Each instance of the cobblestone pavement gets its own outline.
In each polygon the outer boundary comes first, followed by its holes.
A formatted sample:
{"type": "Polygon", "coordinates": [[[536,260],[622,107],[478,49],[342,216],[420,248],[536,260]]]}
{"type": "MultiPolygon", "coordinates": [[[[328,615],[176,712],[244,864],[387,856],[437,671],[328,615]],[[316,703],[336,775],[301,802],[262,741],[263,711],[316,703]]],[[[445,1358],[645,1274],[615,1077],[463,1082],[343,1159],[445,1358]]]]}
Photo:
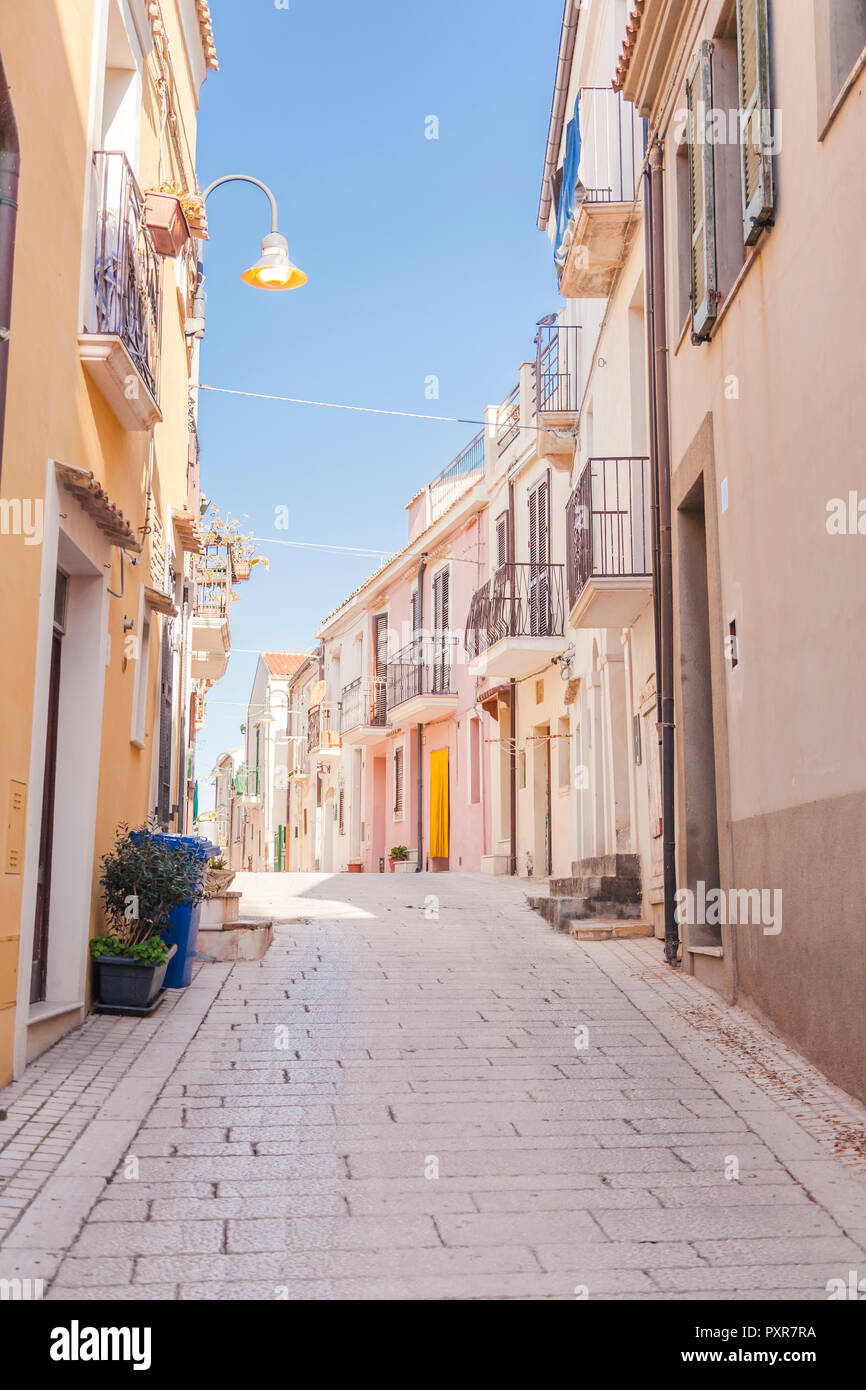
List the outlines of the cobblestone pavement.
{"type": "Polygon", "coordinates": [[[0,1277],[44,1278],[50,1299],[371,1298],[827,1298],[827,1280],[866,1276],[866,1112],[750,1017],[662,964],[660,942],[579,944],[550,930],[525,904],[524,884],[476,875],[240,875],[245,911],[282,922],[264,962],[201,966],[187,992],[171,996],[150,1021],[91,1017],[0,1095],[9,1117],[0,1126],[0,1277]]]}

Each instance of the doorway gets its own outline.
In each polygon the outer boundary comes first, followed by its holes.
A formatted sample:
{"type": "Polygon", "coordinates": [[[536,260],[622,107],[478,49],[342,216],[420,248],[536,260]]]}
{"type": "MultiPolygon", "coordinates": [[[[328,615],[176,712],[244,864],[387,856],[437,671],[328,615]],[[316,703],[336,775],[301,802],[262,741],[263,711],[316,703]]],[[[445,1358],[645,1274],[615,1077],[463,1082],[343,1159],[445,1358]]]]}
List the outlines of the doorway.
{"type": "Polygon", "coordinates": [[[552,808],[551,785],[551,752],[550,723],[533,727],[533,769],[534,845],[533,861],[535,874],[549,877],[552,873],[552,835],[551,828],[552,808]]]}
{"type": "Polygon", "coordinates": [[[30,993],[30,1004],[46,1000],[49,927],[57,765],[62,645],[66,627],[69,580],[65,572],[59,569],[56,574],[53,625],[46,723],[46,734],[41,823],[37,879],[30,993]]]}
{"type": "MultiPolygon", "coordinates": [[[[709,606],[704,478],[702,474],[678,510],[679,598],[679,636],[682,697],[681,701],[682,759],[686,821],[684,841],[686,886],[693,892],[695,903],[706,900],[697,887],[702,882],[705,894],[719,887],[720,880],[715,762],[715,745],[711,669],[711,632],[709,606]]],[[[723,944],[720,925],[696,922],[688,927],[688,945],[706,948],[719,948],[723,944]]]]}

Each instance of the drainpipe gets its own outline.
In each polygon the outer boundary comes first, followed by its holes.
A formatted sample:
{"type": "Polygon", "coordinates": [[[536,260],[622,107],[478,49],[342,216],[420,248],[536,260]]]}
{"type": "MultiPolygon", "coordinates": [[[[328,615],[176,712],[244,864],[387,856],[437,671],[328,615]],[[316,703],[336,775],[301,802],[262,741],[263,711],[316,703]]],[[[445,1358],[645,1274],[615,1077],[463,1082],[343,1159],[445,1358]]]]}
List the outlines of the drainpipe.
{"type": "MultiPolygon", "coordinates": [[[[423,870],[423,724],[417,723],[417,784],[416,788],[417,802],[417,855],[416,874],[423,870]]],[[[418,596],[416,610],[416,619],[419,634],[423,632],[423,584],[427,561],[426,554],[421,554],[418,573],[418,596]]]]}
{"type": "Polygon", "coordinates": [[[18,133],[11,97],[2,61],[0,57],[0,469],[2,463],[12,298],[14,253],[17,215],[20,160],[18,133]]]}
{"type": "MultiPolygon", "coordinates": [[[[517,732],[517,680],[511,677],[510,682],[509,715],[509,737],[510,745],[509,778],[510,837],[510,875],[515,876],[517,872],[517,732]]],[[[512,479],[509,483],[509,530],[507,560],[514,565],[516,534],[514,484],[512,479]]]]}
{"type": "Polygon", "coordinates": [[[663,822],[663,871],[665,927],[665,959],[670,966],[676,966],[679,943],[678,926],[675,915],[676,867],[674,767],[674,712],[673,603],[670,456],[663,183],[663,150],[655,139],[650,153],[648,181],[649,205],[646,216],[650,314],[652,322],[651,366],[653,407],[654,494],[657,513],[657,550],[654,574],[654,605],[657,617],[657,652],[660,656],[659,724],[663,822]]]}

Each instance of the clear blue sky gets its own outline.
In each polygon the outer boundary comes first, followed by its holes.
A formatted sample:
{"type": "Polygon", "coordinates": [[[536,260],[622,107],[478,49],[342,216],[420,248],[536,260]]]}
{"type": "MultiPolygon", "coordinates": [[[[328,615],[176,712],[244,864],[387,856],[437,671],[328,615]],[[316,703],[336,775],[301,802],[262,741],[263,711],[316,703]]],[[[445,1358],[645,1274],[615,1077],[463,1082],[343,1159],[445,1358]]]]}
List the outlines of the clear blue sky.
{"type": "MultiPolygon", "coordinates": [[[[291,256],[310,276],[302,289],[273,295],[244,286],[239,273],[258,257],[261,237],[268,228],[266,199],[251,186],[227,185],[209,198],[206,258],[208,316],[200,379],[217,386],[477,419],[513,387],[520,361],[531,356],[535,321],[560,303],[547,239],[535,226],[562,6],[561,0],[294,0],[283,10],[269,0],[211,0],[220,70],[203,85],[197,167],[201,186],[226,173],[251,173],[274,188],[291,256]],[[439,376],[439,400],[425,399],[425,378],[439,376]],[[424,138],[429,115],[439,118],[439,140],[424,138]]],[[[201,393],[202,491],[259,536],[396,550],[405,543],[407,498],[448,463],[475,431],[472,427],[356,414],[201,393]],[[289,507],[289,530],[275,530],[275,508],[289,507]]],[[[376,561],[264,544],[271,570],[256,569],[232,610],[232,654],[227,675],[210,693],[196,756],[202,810],[213,806],[207,776],[220,752],[238,744],[258,649],[310,650],[321,619],[376,567],[376,561]]]]}

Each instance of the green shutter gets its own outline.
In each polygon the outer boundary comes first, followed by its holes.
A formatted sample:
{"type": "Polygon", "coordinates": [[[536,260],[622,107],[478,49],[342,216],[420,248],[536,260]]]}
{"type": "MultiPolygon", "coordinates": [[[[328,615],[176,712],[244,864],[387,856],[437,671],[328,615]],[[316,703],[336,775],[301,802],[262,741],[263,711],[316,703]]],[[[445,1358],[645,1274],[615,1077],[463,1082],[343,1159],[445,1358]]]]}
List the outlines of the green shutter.
{"type": "Polygon", "coordinates": [[[712,107],[712,72],[710,43],[703,41],[686,85],[688,116],[688,140],[690,197],[692,331],[694,339],[703,340],[708,338],[717,315],[718,298],[717,283],[714,162],[709,117],[712,107]]]}
{"type": "Polygon", "coordinates": [[[739,94],[743,125],[741,135],[741,170],[745,245],[752,245],[757,241],[763,227],[772,221],[774,198],[772,159],[769,149],[771,111],[769,49],[768,0],[737,0],[737,33],[739,94]]]}

